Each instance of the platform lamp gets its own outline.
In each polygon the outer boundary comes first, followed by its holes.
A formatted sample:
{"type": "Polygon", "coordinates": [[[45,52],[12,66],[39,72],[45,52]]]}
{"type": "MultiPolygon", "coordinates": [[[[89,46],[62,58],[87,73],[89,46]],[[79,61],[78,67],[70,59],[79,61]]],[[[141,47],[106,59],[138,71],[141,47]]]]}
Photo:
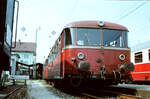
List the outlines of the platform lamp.
{"type": "Polygon", "coordinates": [[[33,74],[35,74],[34,78],[36,79],[37,73],[36,75],[37,72],[36,71],[37,67],[36,69],[36,63],[37,51],[37,36],[38,32],[42,29],[41,28],[40,26],[36,28],[35,35],[35,73],[33,74]]]}

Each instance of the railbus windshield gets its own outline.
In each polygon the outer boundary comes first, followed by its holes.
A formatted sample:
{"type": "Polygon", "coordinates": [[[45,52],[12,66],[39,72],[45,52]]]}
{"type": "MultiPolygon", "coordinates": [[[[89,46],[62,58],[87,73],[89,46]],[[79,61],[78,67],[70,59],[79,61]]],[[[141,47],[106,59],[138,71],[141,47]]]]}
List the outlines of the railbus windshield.
{"type": "Polygon", "coordinates": [[[69,28],[71,29],[66,29],[65,32],[65,45],[72,45],[89,46],[101,46],[110,47],[108,46],[113,47],[128,47],[127,42],[128,44],[127,40],[128,40],[127,36],[127,32],[121,30],[113,29],[102,29],[102,31],[98,28],[69,28]]]}
{"type": "Polygon", "coordinates": [[[101,42],[100,37],[100,29],[90,28],[77,28],[77,44],[80,45],[86,45],[90,46],[95,45],[96,46],[100,46],[101,43],[100,40],[101,42]]]}
{"type": "Polygon", "coordinates": [[[77,28],[77,45],[81,45],[96,46],[101,46],[101,45],[105,46],[120,47],[125,47],[129,46],[127,44],[127,32],[121,30],[105,29],[102,30],[102,34],[101,32],[100,29],[96,28],[77,28]],[[102,35],[102,38],[101,36],[102,35]]]}
{"type": "Polygon", "coordinates": [[[106,46],[121,47],[126,47],[127,45],[127,33],[126,32],[121,30],[117,30],[103,29],[103,45],[106,46]]]}

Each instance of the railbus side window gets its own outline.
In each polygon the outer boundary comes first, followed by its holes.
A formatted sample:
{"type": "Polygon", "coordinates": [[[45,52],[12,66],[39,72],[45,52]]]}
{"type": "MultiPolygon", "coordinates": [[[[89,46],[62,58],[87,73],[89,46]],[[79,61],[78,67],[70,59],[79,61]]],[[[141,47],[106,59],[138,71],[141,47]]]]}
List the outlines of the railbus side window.
{"type": "Polygon", "coordinates": [[[72,44],[71,39],[70,29],[65,29],[65,41],[64,39],[65,43],[64,45],[66,45],[64,46],[71,45],[72,44]]]}
{"type": "Polygon", "coordinates": [[[52,51],[52,59],[53,61],[56,55],[55,52],[55,46],[53,46],[52,51]]]}
{"type": "Polygon", "coordinates": [[[51,51],[48,57],[48,64],[50,64],[52,62],[53,58],[53,56],[52,51],[51,51]]]}
{"type": "Polygon", "coordinates": [[[68,29],[70,28],[66,28],[64,31],[64,46],[73,45],[75,44],[75,32],[74,34],[75,30],[76,29],[72,28],[68,29]]]}
{"type": "Polygon", "coordinates": [[[55,53],[57,57],[58,54],[58,39],[55,44],[55,53]]]}
{"type": "Polygon", "coordinates": [[[54,59],[56,57],[58,52],[57,51],[57,44],[55,43],[54,47],[52,52],[54,56],[54,59]]]}
{"type": "Polygon", "coordinates": [[[125,39],[124,44],[125,42],[125,47],[128,47],[128,32],[125,32],[125,39]]]}
{"type": "Polygon", "coordinates": [[[148,51],[149,60],[150,62],[150,48],[148,51]]]}
{"type": "Polygon", "coordinates": [[[58,42],[58,52],[60,55],[61,49],[61,41],[59,37],[58,42]]]}
{"type": "Polygon", "coordinates": [[[141,63],[143,61],[143,57],[142,52],[138,52],[136,53],[135,54],[135,63],[141,63]]]}

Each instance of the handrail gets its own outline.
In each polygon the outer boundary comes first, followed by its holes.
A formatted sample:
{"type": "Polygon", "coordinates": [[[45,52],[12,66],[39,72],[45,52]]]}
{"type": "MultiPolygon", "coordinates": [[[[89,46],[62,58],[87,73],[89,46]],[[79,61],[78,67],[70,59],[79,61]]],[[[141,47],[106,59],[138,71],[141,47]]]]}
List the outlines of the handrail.
{"type": "Polygon", "coordinates": [[[16,22],[15,35],[15,41],[14,46],[10,47],[12,48],[15,48],[16,46],[17,33],[18,18],[19,8],[19,1],[17,0],[14,1],[17,3],[17,11],[16,18],[16,22]]]}

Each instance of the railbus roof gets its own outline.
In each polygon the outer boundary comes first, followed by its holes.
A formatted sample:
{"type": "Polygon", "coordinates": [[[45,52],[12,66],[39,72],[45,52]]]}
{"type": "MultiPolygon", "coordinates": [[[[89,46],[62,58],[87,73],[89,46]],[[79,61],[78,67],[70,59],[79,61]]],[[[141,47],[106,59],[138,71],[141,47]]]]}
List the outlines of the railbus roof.
{"type": "MultiPolygon", "coordinates": [[[[85,27],[96,28],[100,28],[99,23],[101,21],[75,21],[77,22],[73,22],[66,25],[65,28],[74,27],[85,27]]],[[[114,23],[103,21],[104,23],[104,25],[100,27],[103,28],[112,29],[116,29],[128,31],[128,29],[124,26],[114,23]]]]}

